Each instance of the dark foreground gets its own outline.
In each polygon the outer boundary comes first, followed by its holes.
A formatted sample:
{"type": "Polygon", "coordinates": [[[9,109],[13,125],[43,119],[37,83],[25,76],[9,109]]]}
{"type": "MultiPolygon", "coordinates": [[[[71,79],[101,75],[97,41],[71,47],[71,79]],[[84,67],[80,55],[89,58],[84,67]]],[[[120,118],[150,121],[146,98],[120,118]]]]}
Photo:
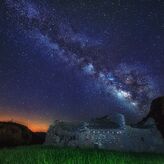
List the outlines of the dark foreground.
{"type": "Polygon", "coordinates": [[[133,153],[116,152],[100,150],[79,149],[69,148],[59,148],[43,146],[28,146],[26,147],[20,147],[9,149],[1,149],[0,152],[0,163],[3,164],[164,164],[164,155],[157,154],[133,153]]]}

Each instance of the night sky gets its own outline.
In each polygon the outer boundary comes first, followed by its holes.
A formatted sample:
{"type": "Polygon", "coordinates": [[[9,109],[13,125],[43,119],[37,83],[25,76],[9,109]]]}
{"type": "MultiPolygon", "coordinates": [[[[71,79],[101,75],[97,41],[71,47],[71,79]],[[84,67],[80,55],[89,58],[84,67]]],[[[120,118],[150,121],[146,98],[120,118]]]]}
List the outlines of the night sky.
{"type": "Polygon", "coordinates": [[[135,123],[147,114],[152,99],[164,93],[164,5],[164,0],[61,0],[1,0],[0,3],[0,121],[7,121],[11,120],[25,124],[34,131],[45,131],[52,122],[57,119],[66,120],[83,120],[106,115],[114,115],[118,112],[124,114],[128,123],[135,123]]]}

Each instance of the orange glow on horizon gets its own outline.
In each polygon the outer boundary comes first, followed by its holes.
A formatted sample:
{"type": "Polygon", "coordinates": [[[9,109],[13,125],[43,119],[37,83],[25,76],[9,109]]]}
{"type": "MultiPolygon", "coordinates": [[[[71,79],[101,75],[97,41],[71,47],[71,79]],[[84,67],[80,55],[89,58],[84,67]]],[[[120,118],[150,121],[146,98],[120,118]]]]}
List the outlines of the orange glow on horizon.
{"type": "Polygon", "coordinates": [[[8,122],[9,121],[15,122],[26,126],[31,130],[34,132],[46,132],[48,130],[49,126],[50,123],[47,121],[48,122],[44,122],[40,120],[39,120],[36,118],[28,119],[24,117],[20,116],[12,115],[5,115],[1,113],[0,114],[0,121],[8,122]]]}
{"type": "Polygon", "coordinates": [[[39,123],[32,122],[34,123],[29,123],[28,126],[28,128],[32,130],[34,132],[46,132],[48,130],[49,126],[49,125],[45,123],[41,123],[37,122],[39,123]]]}

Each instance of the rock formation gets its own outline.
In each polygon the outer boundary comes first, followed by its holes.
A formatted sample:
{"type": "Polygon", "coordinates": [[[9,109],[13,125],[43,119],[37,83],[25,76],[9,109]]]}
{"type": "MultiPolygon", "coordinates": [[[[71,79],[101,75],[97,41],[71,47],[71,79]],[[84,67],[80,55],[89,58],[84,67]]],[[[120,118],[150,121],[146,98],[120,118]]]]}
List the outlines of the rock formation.
{"type": "Polygon", "coordinates": [[[50,127],[46,136],[46,140],[45,144],[47,145],[64,146],[83,147],[96,148],[114,150],[124,151],[145,152],[164,152],[164,141],[160,133],[156,127],[154,121],[150,119],[142,128],[136,128],[126,125],[123,115],[119,115],[115,117],[117,121],[113,120],[108,116],[100,118],[93,119],[87,122],[81,122],[83,123],[75,122],[69,122],[57,121],[52,125],[50,127]]]}
{"type": "Polygon", "coordinates": [[[150,110],[147,116],[140,122],[137,124],[140,126],[144,125],[144,124],[149,118],[153,118],[158,129],[161,133],[164,139],[164,96],[160,97],[159,97],[153,100],[150,107],[150,110]]]}

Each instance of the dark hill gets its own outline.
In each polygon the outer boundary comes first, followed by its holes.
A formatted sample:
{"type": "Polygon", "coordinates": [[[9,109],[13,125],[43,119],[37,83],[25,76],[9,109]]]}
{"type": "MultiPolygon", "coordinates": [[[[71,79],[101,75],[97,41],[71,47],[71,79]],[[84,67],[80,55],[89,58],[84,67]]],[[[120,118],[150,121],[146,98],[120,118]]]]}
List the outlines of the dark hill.
{"type": "Polygon", "coordinates": [[[141,126],[146,123],[149,118],[153,118],[155,122],[156,126],[161,133],[164,139],[164,96],[160,96],[162,97],[159,97],[153,100],[150,107],[150,110],[147,116],[141,120],[138,124],[138,126],[141,126]]]}
{"type": "Polygon", "coordinates": [[[25,126],[14,122],[0,122],[0,147],[8,147],[24,145],[37,144],[41,144],[45,141],[45,137],[46,133],[42,132],[33,132],[25,126]]]}

